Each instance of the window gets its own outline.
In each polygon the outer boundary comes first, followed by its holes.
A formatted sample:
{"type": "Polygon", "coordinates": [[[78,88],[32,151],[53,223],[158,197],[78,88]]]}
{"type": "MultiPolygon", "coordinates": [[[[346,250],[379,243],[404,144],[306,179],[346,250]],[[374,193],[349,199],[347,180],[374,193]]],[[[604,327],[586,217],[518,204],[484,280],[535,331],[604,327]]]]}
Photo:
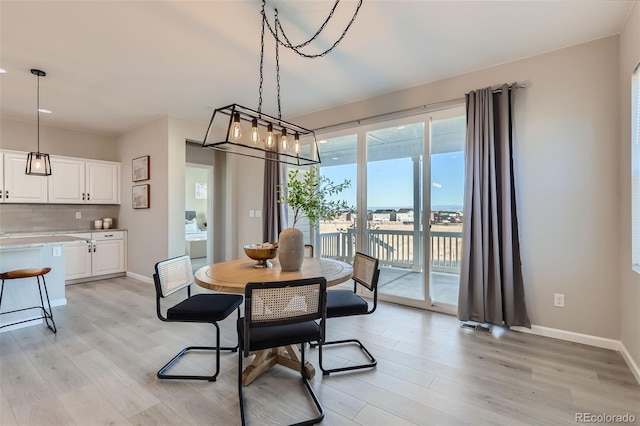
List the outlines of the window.
{"type": "Polygon", "coordinates": [[[632,78],[632,121],[631,155],[632,159],[631,169],[632,187],[632,266],[635,271],[640,273],[640,64],[638,64],[632,78]]]}

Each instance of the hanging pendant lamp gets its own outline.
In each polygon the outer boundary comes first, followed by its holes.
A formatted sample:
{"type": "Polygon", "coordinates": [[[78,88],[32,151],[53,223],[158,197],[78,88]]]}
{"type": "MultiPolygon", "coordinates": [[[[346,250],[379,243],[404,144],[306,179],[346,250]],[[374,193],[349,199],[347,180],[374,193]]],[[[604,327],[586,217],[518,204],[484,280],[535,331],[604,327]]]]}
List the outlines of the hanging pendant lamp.
{"type": "Polygon", "coordinates": [[[292,44],[286,34],[278,15],[278,9],[274,8],[273,25],[267,20],[266,0],[262,0],[261,25],[258,106],[257,111],[234,103],[214,110],[201,147],[267,160],[299,166],[315,165],[321,162],[315,131],[298,126],[282,119],[280,96],[280,79],[279,46],[292,50],[301,57],[315,58],[324,56],[336,47],[344,37],[355,20],[363,0],[359,0],[352,18],[340,36],[328,49],[316,54],[303,53],[303,48],[315,40],[326,27],[341,0],[336,0],[326,20],[310,39],[300,44],[292,44]],[[274,117],[262,112],[262,106],[265,29],[273,36],[275,45],[276,85],[278,116],[274,117]]]}
{"type": "Polygon", "coordinates": [[[31,73],[38,77],[37,92],[37,152],[30,152],[27,157],[25,174],[29,175],[44,176],[51,175],[51,166],[49,154],[42,153],[39,151],[40,139],[40,96],[39,91],[40,83],[40,77],[46,76],[46,72],[36,69],[31,69],[31,73]]]}

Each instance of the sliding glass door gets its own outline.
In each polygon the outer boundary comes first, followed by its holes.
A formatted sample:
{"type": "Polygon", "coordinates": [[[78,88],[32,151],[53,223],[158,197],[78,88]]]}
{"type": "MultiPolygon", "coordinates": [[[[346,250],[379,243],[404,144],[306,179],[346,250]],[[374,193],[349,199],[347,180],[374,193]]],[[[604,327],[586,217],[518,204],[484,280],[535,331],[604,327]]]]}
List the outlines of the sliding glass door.
{"type": "Polygon", "coordinates": [[[464,107],[364,126],[319,137],[319,147],[322,160],[319,173],[337,183],[349,179],[352,187],[338,196],[355,207],[355,211],[344,215],[332,222],[321,221],[316,236],[316,246],[322,256],[351,262],[356,249],[380,259],[381,271],[379,283],[379,299],[420,307],[433,308],[452,312],[456,305],[459,279],[459,252],[461,248],[462,200],[464,173],[464,144],[465,130],[464,107]]]}

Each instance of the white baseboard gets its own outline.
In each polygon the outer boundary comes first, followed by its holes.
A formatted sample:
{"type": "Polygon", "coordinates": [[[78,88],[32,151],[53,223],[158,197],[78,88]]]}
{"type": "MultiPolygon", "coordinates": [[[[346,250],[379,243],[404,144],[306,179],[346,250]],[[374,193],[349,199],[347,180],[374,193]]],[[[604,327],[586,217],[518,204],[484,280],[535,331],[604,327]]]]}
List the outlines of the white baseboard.
{"type": "Polygon", "coordinates": [[[561,340],[573,342],[616,351],[620,353],[636,379],[640,385],[640,369],[629,353],[624,345],[621,341],[568,331],[540,326],[532,325],[530,329],[523,327],[510,327],[511,330],[521,332],[548,337],[555,338],[561,340]]]}
{"type": "Polygon", "coordinates": [[[640,368],[633,359],[627,349],[621,341],[620,343],[620,352],[639,384],[640,384],[640,368]]]}
{"type": "Polygon", "coordinates": [[[53,300],[50,301],[51,307],[62,306],[66,305],[67,303],[67,299],[65,298],[62,298],[53,300]]]}
{"type": "Polygon", "coordinates": [[[127,270],[126,275],[126,276],[132,278],[142,281],[149,284],[154,284],[152,277],[148,277],[128,271],[127,270]]]}
{"type": "Polygon", "coordinates": [[[618,351],[620,350],[620,341],[611,339],[568,331],[557,329],[534,325],[531,325],[531,329],[523,327],[511,327],[511,330],[533,334],[557,339],[567,341],[584,344],[597,347],[618,351]]]}

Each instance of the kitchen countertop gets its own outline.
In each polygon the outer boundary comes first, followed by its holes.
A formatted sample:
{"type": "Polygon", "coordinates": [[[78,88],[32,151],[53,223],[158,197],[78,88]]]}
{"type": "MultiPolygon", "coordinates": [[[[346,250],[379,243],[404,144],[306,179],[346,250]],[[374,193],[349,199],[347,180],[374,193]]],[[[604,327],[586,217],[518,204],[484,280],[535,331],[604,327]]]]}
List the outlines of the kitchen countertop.
{"type": "Polygon", "coordinates": [[[45,231],[27,231],[5,232],[0,232],[0,239],[5,238],[20,238],[34,236],[51,236],[84,233],[110,232],[117,231],[126,231],[126,229],[116,228],[111,228],[107,229],[73,229],[67,230],[45,231]]]}
{"type": "Polygon", "coordinates": [[[44,236],[40,235],[38,236],[30,236],[11,238],[0,238],[0,250],[10,250],[26,248],[35,248],[47,245],[54,245],[67,244],[82,243],[86,242],[86,239],[65,235],[46,235],[44,236]]]}

